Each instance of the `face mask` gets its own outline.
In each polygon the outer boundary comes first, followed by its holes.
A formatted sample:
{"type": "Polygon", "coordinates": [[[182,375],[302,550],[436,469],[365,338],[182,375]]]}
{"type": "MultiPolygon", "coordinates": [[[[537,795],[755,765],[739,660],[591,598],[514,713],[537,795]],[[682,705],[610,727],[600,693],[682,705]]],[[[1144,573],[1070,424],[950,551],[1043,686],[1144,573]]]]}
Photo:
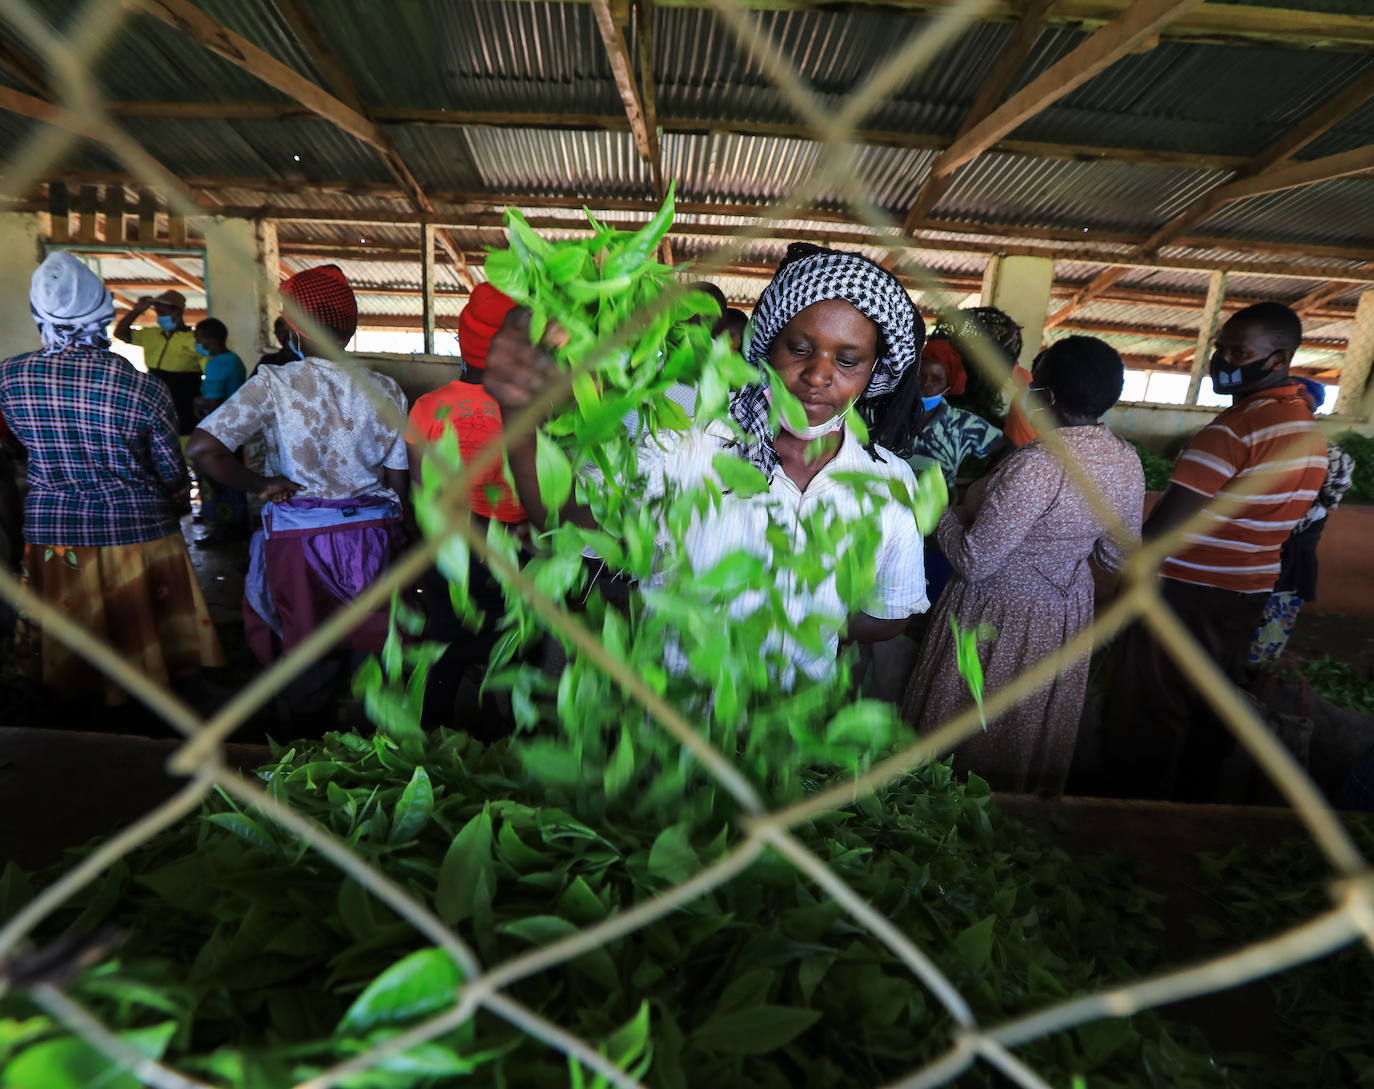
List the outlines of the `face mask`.
{"type": "Polygon", "coordinates": [[[1214,356],[1209,370],[1212,378],[1214,390],[1223,393],[1248,386],[1263,379],[1272,370],[1268,365],[1271,357],[1272,355],[1239,367],[1226,369],[1219,356],[1214,356]]]}
{"type": "Polygon", "coordinates": [[[179,325],[178,321],[175,317],[168,315],[159,315],[156,320],[159,327],[165,331],[170,332],[176,331],[179,325]]]}
{"type": "Polygon", "coordinates": [[[932,411],[942,403],[944,399],[944,394],[942,393],[931,397],[922,396],[921,400],[924,411],[932,411]]]}
{"type": "MultiPolygon", "coordinates": [[[[807,441],[813,440],[833,433],[841,429],[844,417],[852,407],[852,403],[842,412],[819,424],[808,425],[803,428],[795,429],[788,424],[785,419],[780,418],[780,425],[783,431],[794,437],[807,441]]],[[[764,393],[766,401],[771,405],[773,401],[771,389],[765,388],[764,393]]]]}
{"type": "Polygon", "coordinates": [[[305,357],[295,338],[293,337],[288,340],[286,347],[294,353],[298,361],[304,361],[305,357]]]}
{"type": "Polygon", "coordinates": [[[211,354],[205,346],[199,343],[198,342],[195,346],[196,351],[201,355],[207,357],[211,354]]]}

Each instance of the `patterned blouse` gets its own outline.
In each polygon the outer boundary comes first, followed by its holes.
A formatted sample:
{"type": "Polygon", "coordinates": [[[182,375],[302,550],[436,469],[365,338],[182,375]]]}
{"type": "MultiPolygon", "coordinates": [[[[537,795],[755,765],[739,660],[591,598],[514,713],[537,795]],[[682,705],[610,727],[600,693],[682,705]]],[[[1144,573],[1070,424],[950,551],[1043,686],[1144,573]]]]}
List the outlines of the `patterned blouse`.
{"type": "Polygon", "coordinates": [[[1003,434],[1000,428],[972,412],[944,403],[916,438],[908,462],[916,470],[933,461],[939,465],[949,488],[953,493],[957,473],[963,462],[969,458],[987,457],[1003,434]]]}
{"type": "Polygon", "coordinates": [[[166,386],[156,377],[139,372],[121,356],[86,345],[20,355],[0,363],[0,413],[27,450],[29,459],[24,534],[29,543],[73,547],[102,547],[150,542],[177,532],[178,523],[168,496],[189,481],[178,440],[172,401],[166,386]]]}
{"type": "Polygon", "coordinates": [[[259,431],[266,437],[265,475],[281,475],[303,486],[303,495],[331,499],[348,499],[368,495],[397,498],[385,482],[384,469],[406,469],[408,462],[402,430],[407,416],[407,399],[392,378],[365,370],[359,376],[324,358],[309,357],[300,361],[260,369],[198,426],[232,449],[242,445],[259,431]]]}

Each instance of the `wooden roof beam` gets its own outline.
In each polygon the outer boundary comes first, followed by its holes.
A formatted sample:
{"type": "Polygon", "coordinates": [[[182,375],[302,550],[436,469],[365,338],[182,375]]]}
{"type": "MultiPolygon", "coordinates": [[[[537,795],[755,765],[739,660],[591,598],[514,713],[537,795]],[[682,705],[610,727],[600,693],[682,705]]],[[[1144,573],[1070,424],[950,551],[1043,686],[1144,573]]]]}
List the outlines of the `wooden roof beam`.
{"type": "Polygon", "coordinates": [[[363,114],[205,13],[188,0],[143,0],[139,10],[179,30],[206,48],[260,79],[306,109],[372,147],[384,151],[387,143],[379,127],[363,114]]]}
{"type": "MultiPolygon", "coordinates": [[[[480,126],[566,130],[584,129],[630,131],[626,114],[588,114],[506,111],[376,108],[367,115],[381,125],[480,126]]],[[[1034,141],[1003,140],[990,151],[1067,161],[1103,161],[1209,170],[1233,169],[1247,163],[1246,157],[1208,152],[1190,152],[1034,141]]],[[[114,117],[165,118],[188,120],[274,120],[319,115],[295,102],[265,103],[226,103],[128,101],[107,103],[108,112],[114,117]]],[[[719,132],[749,136],[815,140],[815,130],[801,123],[655,116],[656,123],[665,132],[704,136],[719,132]]],[[[854,134],[859,144],[896,148],[943,149],[950,141],[941,134],[861,129],[854,134]]]]}
{"type": "MultiPolygon", "coordinates": [[[[1161,38],[1222,44],[1258,42],[1295,48],[1374,52],[1374,19],[1367,15],[1349,15],[1249,4],[1208,4],[1191,11],[1158,31],[1161,38]]],[[[1074,27],[1098,25],[1120,16],[1130,8],[1133,0],[1058,0],[1051,14],[1051,25],[1074,27]]],[[[832,6],[882,7],[910,11],[936,11],[950,6],[956,0],[854,0],[832,6]]],[[[979,21],[1009,22],[1018,19],[1022,5],[1016,0],[998,0],[982,7],[979,21]]],[[[763,10],[815,10],[814,0],[740,0],[741,8],[763,10]]],[[[661,6],[709,8],[712,0],[659,0],[661,6]]]]}
{"type": "MultiPolygon", "coordinates": [[[[371,147],[378,153],[418,211],[433,213],[433,204],[395,149],[387,134],[361,109],[361,102],[343,68],[333,60],[304,8],[296,6],[288,20],[309,28],[301,44],[322,74],[341,80],[344,99],[332,94],[223,25],[186,0],[147,0],[140,9],[180,30],[209,49],[371,147]]],[[[454,260],[460,281],[470,288],[474,282],[461,253],[449,239],[437,240],[454,260]]],[[[294,0],[282,0],[290,8],[294,0]]]]}
{"type": "Polygon", "coordinates": [[[1015,94],[951,144],[932,165],[931,176],[937,178],[947,176],[985,151],[1030,119],[1160,33],[1163,29],[1193,8],[1199,7],[1203,0],[1137,0],[1068,54],[1015,94]]]}
{"type": "Polygon", "coordinates": [[[652,116],[635,78],[635,67],[624,34],[625,19],[612,9],[611,0],[590,0],[597,25],[612,73],[638,153],[653,171],[656,188],[662,191],[663,181],[655,123],[651,123],[652,116]]]}
{"type": "MultiPolygon", "coordinates": [[[[1289,165],[1293,156],[1329,130],[1374,96],[1374,70],[1356,79],[1272,142],[1239,171],[1236,179],[1206,193],[1155,231],[1142,245],[1143,250],[1152,252],[1207,218],[1223,205],[1246,195],[1245,185],[1266,184],[1261,179],[1288,176],[1291,169],[1308,168],[1303,177],[1312,173],[1312,164],[1326,163],[1326,167],[1316,167],[1317,172],[1331,168],[1330,160],[1340,158],[1336,156],[1289,165]]],[[[1312,184],[1304,181],[1297,184],[1312,184]]]]}
{"type": "MultiPolygon", "coordinates": [[[[1004,47],[984,81],[974,102],[965,116],[955,136],[955,142],[964,137],[991,114],[1003,97],[1040,36],[1054,0],[1028,0],[1011,38],[1004,47]]],[[[938,176],[931,170],[903,220],[902,231],[910,232],[915,224],[927,216],[952,183],[952,175],[938,176]]]]}
{"type": "Polygon", "coordinates": [[[1119,281],[1130,270],[1123,266],[1110,266],[1096,276],[1079,291],[1075,293],[1067,303],[1048,317],[1044,327],[1046,331],[1058,327],[1084,305],[1101,295],[1119,281]]]}

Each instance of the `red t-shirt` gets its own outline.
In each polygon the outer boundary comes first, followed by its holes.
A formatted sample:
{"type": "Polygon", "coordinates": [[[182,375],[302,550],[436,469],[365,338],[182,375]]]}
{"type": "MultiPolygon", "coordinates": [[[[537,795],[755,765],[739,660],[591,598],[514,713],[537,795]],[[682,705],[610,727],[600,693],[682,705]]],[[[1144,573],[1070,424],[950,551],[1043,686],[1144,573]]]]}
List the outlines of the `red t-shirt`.
{"type": "Polygon", "coordinates": [[[1280,553],[1295,524],[1305,515],[1323,484],[1327,470],[1327,445],[1300,386],[1293,382],[1243,396],[1192,439],[1176,461],[1170,483],[1211,498],[1261,471],[1276,473],[1239,510],[1225,518],[1214,516],[1203,533],[1188,536],[1186,544],[1162,565],[1161,574],[1174,580],[1241,592],[1271,591],[1280,573],[1280,553]]]}
{"type": "MultiPolygon", "coordinates": [[[[480,385],[456,380],[419,398],[411,409],[409,419],[413,429],[423,440],[434,441],[442,437],[446,427],[455,430],[464,462],[469,464],[486,445],[499,437],[502,429],[502,419],[499,407],[480,385]]],[[[504,476],[505,462],[503,457],[472,483],[469,492],[470,508],[478,515],[506,523],[517,523],[527,520],[527,515],[504,476]]]]}

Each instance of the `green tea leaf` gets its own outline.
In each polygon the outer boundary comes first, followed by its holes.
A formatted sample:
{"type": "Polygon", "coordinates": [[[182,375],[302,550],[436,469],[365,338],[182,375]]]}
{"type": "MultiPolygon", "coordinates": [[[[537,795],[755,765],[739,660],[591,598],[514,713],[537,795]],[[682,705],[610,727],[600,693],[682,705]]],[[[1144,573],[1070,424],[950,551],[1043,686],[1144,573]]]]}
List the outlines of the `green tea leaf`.
{"type": "Polygon", "coordinates": [[[354,1001],[340,1022],[337,1031],[341,1034],[353,1034],[435,1013],[453,1004],[463,975],[447,952],[432,948],[420,950],[405,957],[388,968],[375,978],[354,1001]]]}
{"type": "MultiPolygon", "coordinates": [[[[124,1066],[82,1039],[74,1037],[63,1037],[29,1046],[5,1067],[0,1083],[3,1089],[141,1089],[142,1081],[126,1070],[124,1066]]],[[[147,1028],[116,1033],[117,1037],[146,1057],[160,1059],[177,1028],[175,1021],[167,1021],[147,1028]]]]}
{"type": "Polygon", "coordinates": [[[712,464],[724,487],[735,494],[745,497],[762,494],[768,491],[768,481],[756,467],[733,453],[725,452],[714,456],[712,464]]]}
{"type": "Polygon", "coordinates": [[[494,864],[492,856],[492,825],[489,810],[484,806],[482,812],[470,819],[454,838],[440,865],[435,898],[435,909],[441,920],[452,926],[472,916],[477,905],[478,894],[484,883],[488,892],[494,887],[494,864]]]}
{"type": "Polygon", "coordinates": [[[955,937],[953,945],[956,953],[964,964],[973,969],[985,968],[992,952],[996,915],[989,915],[964,930],[955,937]]]}
{"type": "Polygon", "coordinates": [[[691,1035],[692,1044],[704,1051],[735,1055],[761,1055],[785,1046],[820,1019],[821,1011],[776,1005],[761,1005],[749,1009],[734,1011],[723,1017],[713,1017],[691,1035]]]}
{"type": "Polygon", "coordinates": [[[684,822],[666,828],[656,838],[649,853],[648,868],[651,874],[674,884],[687,880],[700,868],[700,861],[690,842],[690,823],[684,822]]]}
{"type": "Polygon", "coordinates": [[[536,469],[538,476],[541,502],[552,515],[560,511],[571,493],[572,479],[572,469],[567,457],[554,441],[541,429],[536,436],[536,469]]]}
{"type": "Polygon", "coordinates": [[[417,765],[395,808],[389,840],[393,844],[407,842],[415,838],[430,819],[434,805],[434,794],[430,778],[424,767],[417,765]]]}

